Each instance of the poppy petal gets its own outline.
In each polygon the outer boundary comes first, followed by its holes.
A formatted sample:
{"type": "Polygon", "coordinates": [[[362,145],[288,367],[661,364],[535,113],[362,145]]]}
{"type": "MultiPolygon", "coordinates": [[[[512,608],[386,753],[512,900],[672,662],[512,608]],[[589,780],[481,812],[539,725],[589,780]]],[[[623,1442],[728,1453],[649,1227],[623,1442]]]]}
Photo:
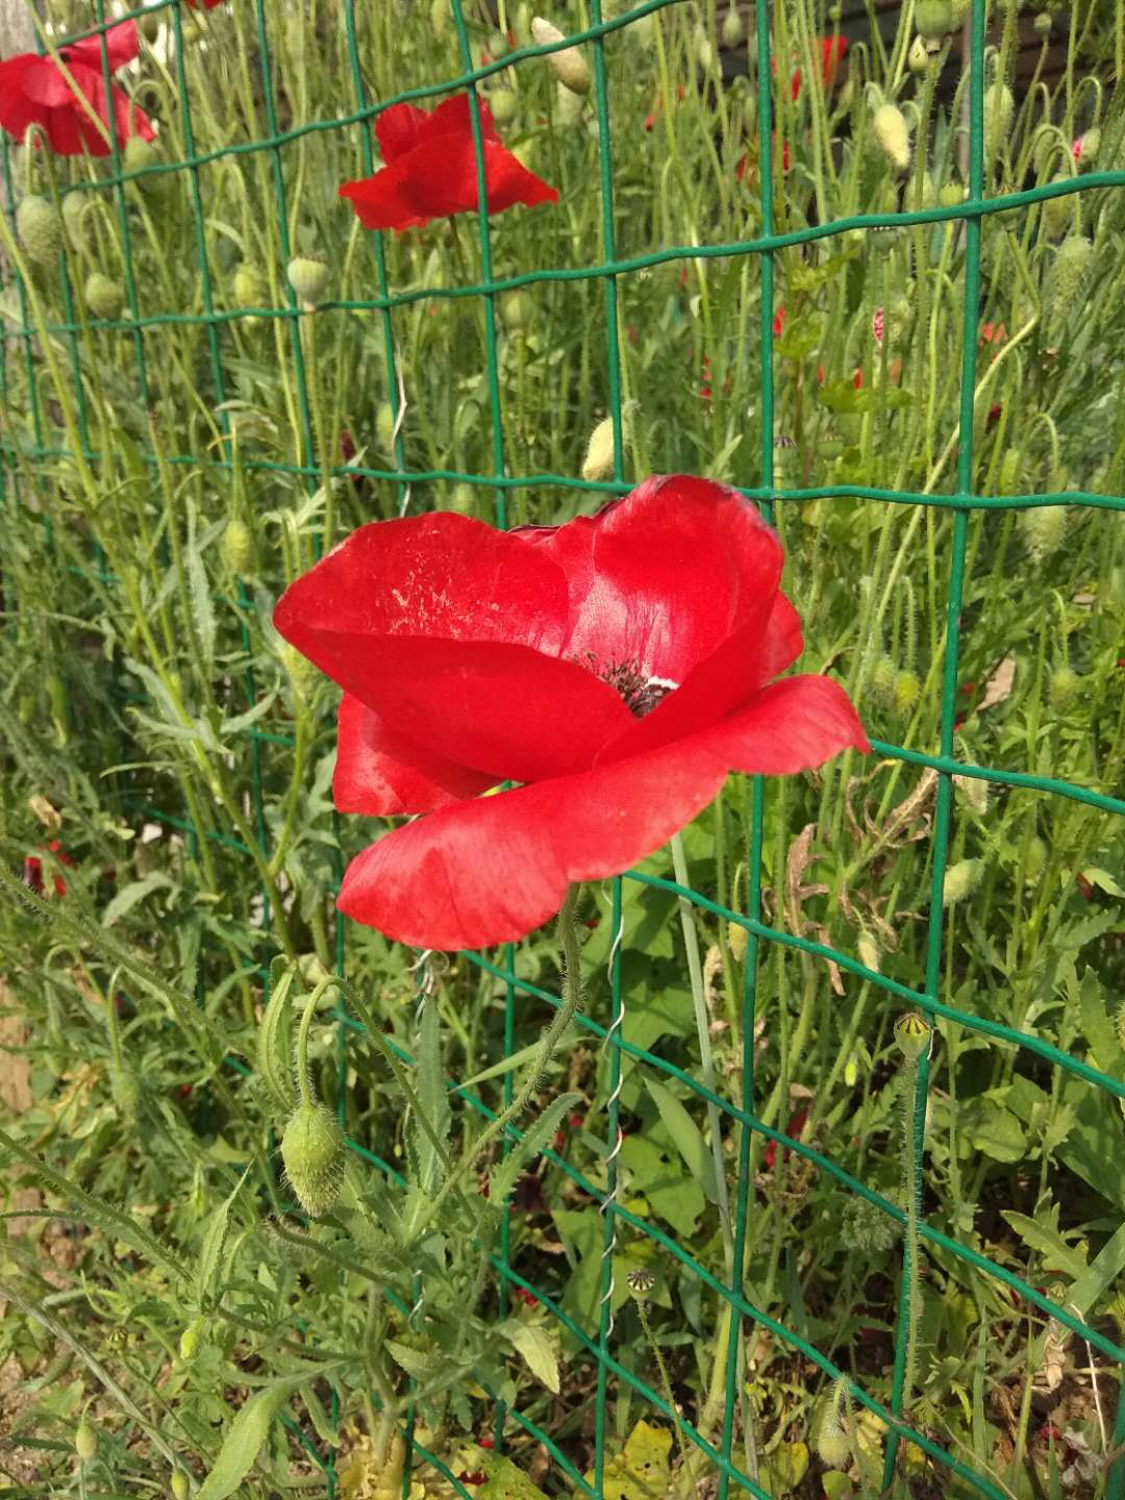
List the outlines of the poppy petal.
{"type": "MultiPolygon", "coordinates": [[[[139,34],[135,20],[128,19],[106,29],[105,38],[110,70],[115,71],[139,57],[139,34]]],[[[61,55],[69,67],[74,62],[102,71],[102,47],[100,35],[94,35],[62,48],[61,55]]]]}
{"type": "Polygon", "coordinates": [[[503,779],[530,780],[591,764],[599,749],[625,731],[632,719],[618,693],[580,665],[558,658],[566,627],[566,583],[555,563],[518,538],[451,511],[362,527],[287,590],[275,610],[274,623],[280,634],[399,732],[450,761],[503,779]]]}
{"type": "Polygon", "coordinates": [[[579,517],[561,527],[518,532],[560,564],[570,584],[570,628],[567,653],[578,660],[590,653],[599,664],[635,661],[650,675],[682,685],[693,667],[707,659],[729,636],[746,627],[763,630],[781,577],[782,551],[779,540],[753,504],[732,489],[710,481],[682,475],[651,479],[591,517],[579,517]]]}
{"type": "Polygon", "coordinates": [[[333,781],[334,803],[340,812],[385,816],[429,812],[463,799],[478,796],[492,784],[492,778],[448,761],[394,731],[354,696],[344,693],[340,703],[338,717],[337,757],[333,781]]]}
{"type": "Polygon", "coordinates": [[[409,103],[400,103],[391,106],[379,114],[375,122],[375,132],[384,162],[389,164],[408,153],[419,141],[423,124],[429,117],[426,111],[409,103]]]}
{"type": "Polygon", "coordinates": [[[701,733],[614,764],[443,809],[393,831],[361,853],[347,869],[338,901],[340,911],[400,942],[444,950],[488,946],[521,938],[558,911],[569,883],[617,874],[657,848],[712,800],[729,770],[780,775],[817,766],[846,747],[869,748],[862,727],[843,689],[825,677],[799,676],[766,687],[745,709],[701,733]]]}

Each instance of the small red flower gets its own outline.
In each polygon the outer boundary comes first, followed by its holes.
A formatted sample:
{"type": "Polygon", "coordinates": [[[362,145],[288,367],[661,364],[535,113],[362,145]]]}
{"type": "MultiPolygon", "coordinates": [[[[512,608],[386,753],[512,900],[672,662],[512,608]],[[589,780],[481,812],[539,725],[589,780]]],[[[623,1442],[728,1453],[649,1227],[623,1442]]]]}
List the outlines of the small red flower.
{"type": "MultiPolygon", "coordinates": [[[[848,38],[844,36],[819,38],[818,43],[820,55],[819,75],[822,86],[828,91],[834,84],[838,67],[847,51],[849,43],[848,38]]],[[[802,85],[802,70],[798,67],[791,76],[790,85],[790,96],[793,101],[797,100],[800,94],[802,85]]],[[[771,73],[776,74],[776,59],[771,58],[771,73]]]]}
{"type": "Polygon", "coordinates": [[[880,307],[875,309],[872,315],[872,336],[877,346],[881,347],[883,343],[885,323],[884,309],[880,307]]]}
{"type": "MultiPolygon", "coordinates": [[[[370,178],[344,183],[339,190],[340,196],[350,199],[362,223],[369,229],[393,228],[399,232],[460,213],[475,211],[478,205],[475,161],[468,96],[460,94],[446,100],[430,113],[408,103],[393,105],[378,116],[375,129],[385,165],[370,178]]],[[[486,184],[487,210],[494,214],[519,203],[530,207],[545,202],[557,202],[558,192],[526,169],[502,144],[487,106],[478,101],[486,184]]]]}
{"type": "MultiPolygon", "coordinates": [[[[23,140],[30,125],[42,127],[51,150],[60,155],[110,155],[111,149],[53,59],[33,53],[21,53],[0,62],[0,127],[17,142],[23,140]]],[[[133,134],[150,141],[156,135],[150,119],[111,83],[108,103],[103,72],[101,35],[95,35],[60,49],[60,56],[75,84],[107,128],[112,108],[113,126],[119,148],[133,134]]],[[[115,71],[136,58],[140,50],[136,22],[129,19],[104,31],[110,71],[115,71]]]]}
{"type": "Polygon", "coordinates": [[[1087,902],[1093,897],[1093,887],[1091,883],[1082,872],[1077,872],[1075,878],[1076,884],[1081,895],[1087,902]]]}
{"type": "Polygon", "coordinates": [[[343,687],[333,794],[338,810],[374,817],[427,814],[381,837],[350,864],[337,901],[341,912],[406,944],[440,950],[482,947],[523,937],[558,911],[570,883],[617,874],[658,847],[713,800],[730,770],[779,775],[817,767],[846,747],[869,748],[862,726],[842,687],[820,675],[774,680],[804,649],[799,615],[779,589],[783,555],[777,536],[741,494],[706,479],[678,476],[650,479],[597,513],[557,527],[524,527],[505,534],[453,511],[379,522],[361,528],[286,590],[273,615],[279,633],[343,687]],[[504,780],[525,784],[486,798],[479,795],[504,780]]]}
{"type": "Polygon", "coordinates": [[[1006,324],[1000,323],[984,322],[981,326],[979,338],[980,343],[1004,343],[1007,339],[1007,333],[1006,324]]]}
{"type": "Polygon", "coordinates": [[[477,1439],[477,1446],[483,1449],[490,1450],[494,1448],[495,1444],[494,1439],[490,1436],[485,1436],[477,1439]]]}
{"type": "Polygon", "coordinates": [[[999,403],[995,403],[990,406],[987,419],[987,425],[992,426],[999,420],[1002,414],[1002,405],[999,403]]]}
{"type": "MultiPolygon", "coordinates": [[[[742,154],[735,169],[736,178],[740,181],[745,181],[752,183],[756,181],[756,157],[748,151],[742,154]]],[[[783,173],[788,173],[790,166],[790,156],[788,142],[782,141],[782,163],[783,173]]],[[[771,132],[771,147],[776,150],[776,135],[771,132]]]]}
{"type": "Polygon", "coordinates": [[[782,305],[775,312],[772,322],[772,333],[776,337],[782,334],[787,316],[786,309],[782,305]]]}
{"type": "Polygon", "coordinates": [[[515,1289],[515,1296],[526,1305],[530,1307],[536,1306],[539,1300],[534,1293],[518,1285],[515,1289]]]}
{"type": "MultiPolygon", "coordinates": [[[[43,878],[43,862],[37,855],[25,856],[23,871],[23,883],[36,894],[41,895],[45,893],[43,878]]],[[[59,840],[51,840],[45,847],[54,855],[61,864],[73,868],[74,860],[62,849],[59,840]]],[[[54,874],[53,879],[55,896],[65,896],[67,892],[67,882],[60,874],[54,874]]]]}
{"type": "Polygon", "coordinates": [[[223,0],[187,0],[188,8],[198,8],[201,2],[203,7],[209,10],[216,7],[223,0]]]}
{"type": "MultiPolygon", "coordinates": [[[[794,1140],[798,1138],[808,1118],[809,1110],[805,1107],[793,1114],[786,1127],[786,1135],[794,1140]]],[[[763,1154],[763,1166],[765,1171],[770,1171],[773,1167],[776,1158],[777,1142],[770,1139],[763,1154]]],[[[784,1149],[782,1155],[783,1162],[789,1154],[788,1149],[784,1149]]]]}

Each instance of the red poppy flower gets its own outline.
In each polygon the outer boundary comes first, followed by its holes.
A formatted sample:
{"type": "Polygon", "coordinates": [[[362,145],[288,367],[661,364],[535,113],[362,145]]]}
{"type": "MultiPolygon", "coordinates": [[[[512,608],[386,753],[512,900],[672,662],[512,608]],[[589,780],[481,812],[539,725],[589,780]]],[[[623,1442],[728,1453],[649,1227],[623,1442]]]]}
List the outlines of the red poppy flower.
{"type": "MultiPolygon", "coordinates": [[[[36,854],[25,857],[23,871],[23,883],[36,894],[41,895],[45,893],[42,868],[42,861],[36,854]]],[[[72,867],[74,862],[62,848],[59,840],[51,840],[46,846],[49,851],[54,854],[61,864],[72,867]]],[[[61,875],[55,874],[53,878],[55,896],[64,896],[67,892],[67,882],[61,875]]]]}
{"type": "MultiPolygon", "coordinates": [[[[0,125],[15,141],[22,141],[29,126],[36,123],[44,130],[51,150],[60,155],[78,155],[85,151],[94,156],[108,156],[111,149],[53,59],[25,52],[0,62],[0,125]]],[[[108,126],[109,116],[99,34],[60,49],[60,55],[76,86],[90,103],[99,119],[108,126]]],[[[133,134],[150,141],[156,135],[150,119],[113,84],[109,87],[114,129],[119,147],[133,134]]],[[[106,29],[105,36],[110,70],[116,70],[138,57],[139,45],[135,21],[129,20],[106,29]]]]}
{"type": "Polygon", "coordinates": [[[222,3],[222,0],[187,0],[188,8],[199,8],[200,3],[205,8],[209,10],[222,3]]]}
{"type": "MultiPolygon", "coordinates": [[[[431,114],[406,102],[390,107],[377,117],[375,129],[385,165],[370,178],[342,184],[339,195],[350,199],[362,223],[369,229],[393,228],[399,232],[459,213],[475,211],[478,204],[475,161],[468,96],[461,94],[442,102],[431,114]]],[[[484,159],[488,212],[497,213],[518,203],[530,206],[559,199],[556,190],[527,170],[502,144],[487,106],[481,101],[478,105],[484,159]]]]}
{"type": "MultiPolygon", "coordinates": [[[[819,75],[821,83],[826,90],[831,88],[834,84],[838,67],[847,51],[849,43],[848,38],[844,36],[818,38],[820,57],[819,75]]],[[[792,76],[790,83],[790,95],[792,100],[797,100],[800,94],[802,85],[802,69],[797,67],[792,76]]],[[[771,58],[771,73],[776,74],[776,59],[771,58]]]]}
{"type": "Polygon", "coordinates": [[[443,951],[520,939],[559,910],[569,883],[615,875],[660,846],[713,799],[730,770],[778,775],[816,767],[846,747],[869,748],[858,718],[843,689],[823,676],[806,675],[773,681],[804,649],[799,616],[778,588],[783,556],[777,536],[742,495],[705,479],[653,478],[596,514],[564,525],[502,532],[451,511],[363,526],[285,592],[273,616],[278,632],[343,687],[333,796],[339,810],[373,816],[427,814],[385,835],[351,862],[339,894],[340,911],[402,942],[443,951]],[[487,797],[478,795],[506,779],[525,785],[487,797]]]}
{"type": "Polygon", "coordinates": [[[772,321],[772,333],[776,337],[782,334],[787,316],[786,308],[782,306],[777,308],[772,321]]]}

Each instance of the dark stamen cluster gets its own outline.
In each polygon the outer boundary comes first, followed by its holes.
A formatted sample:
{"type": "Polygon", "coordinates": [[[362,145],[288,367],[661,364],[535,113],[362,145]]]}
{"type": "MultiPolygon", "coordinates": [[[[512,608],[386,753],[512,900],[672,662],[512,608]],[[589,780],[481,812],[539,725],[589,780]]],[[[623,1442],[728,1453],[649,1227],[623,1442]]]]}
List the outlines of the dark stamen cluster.
{"type": "Polygon", "coordinates": [[[672,685],[664,680],[650,678],[635,658],[627,661],[612,662],[600,671],[599,675],[619,694],[629,711],[637,717],[645,717],[671,689],[672,685]]]}

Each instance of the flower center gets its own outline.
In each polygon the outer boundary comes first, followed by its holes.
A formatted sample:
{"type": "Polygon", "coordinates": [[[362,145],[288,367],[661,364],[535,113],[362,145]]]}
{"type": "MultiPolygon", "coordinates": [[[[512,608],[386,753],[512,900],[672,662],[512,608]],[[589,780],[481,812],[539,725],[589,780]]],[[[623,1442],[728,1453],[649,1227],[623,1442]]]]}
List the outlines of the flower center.
{"type": "Polygon", "coordinates": [[[620,661],[612,661],[599,669],[593,654],[587,653],[593,671],[618,693],[631,713],[638,718],[644,717],[670,692],[680,685],[670,679],[650,675],[636,658],[620,661]]]}

